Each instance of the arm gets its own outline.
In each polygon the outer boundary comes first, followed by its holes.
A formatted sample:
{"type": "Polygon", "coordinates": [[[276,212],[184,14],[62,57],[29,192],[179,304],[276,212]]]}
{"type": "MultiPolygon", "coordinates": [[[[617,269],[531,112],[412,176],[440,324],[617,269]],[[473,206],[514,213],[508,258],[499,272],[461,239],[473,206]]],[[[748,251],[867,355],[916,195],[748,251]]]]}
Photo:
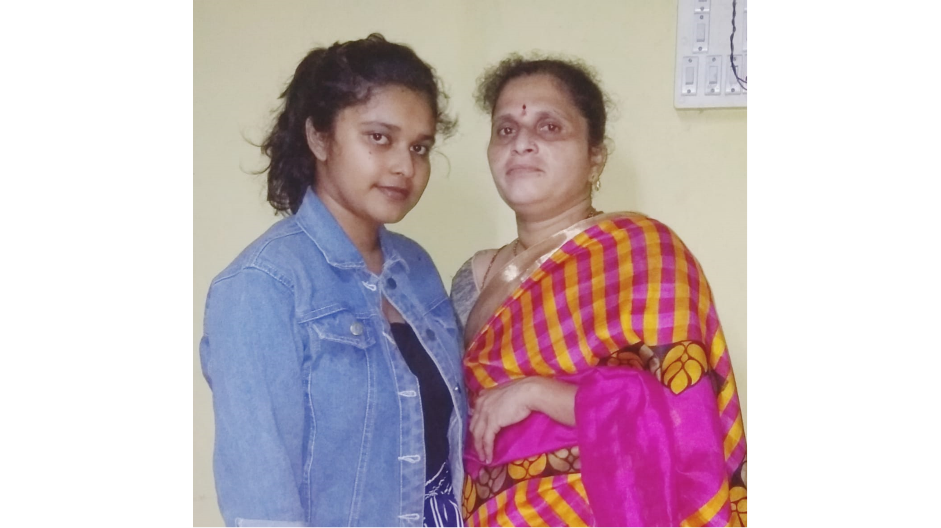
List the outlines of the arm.
{"type": "Polygon", "coordinates": [[[299,489],[302,477],[305,404],[301,367],[301,345],[295,331],[293,294],[287,286],[260,270],[248,269],[212,284],[207,301],[205,332],[201,345],[205,375],[212,389],[215,421],[214,472],[220,508],[227,525],[302,525],[305,519],[299,489]]]}
{"type": "Polygon", "coordinates": [[[475,403],[469,428],[474,440],[474,445],[480,459],[489,464],[492,460],[494,439],[499,431],[503,428],[523,420],[534,411],[544,413],[555,421],[568,426],[575,426],[575,397],[578,387],[572,384],[545,377],[535,376],[524,378],[489,389],[484,390],[477,399],[475,403]]]}

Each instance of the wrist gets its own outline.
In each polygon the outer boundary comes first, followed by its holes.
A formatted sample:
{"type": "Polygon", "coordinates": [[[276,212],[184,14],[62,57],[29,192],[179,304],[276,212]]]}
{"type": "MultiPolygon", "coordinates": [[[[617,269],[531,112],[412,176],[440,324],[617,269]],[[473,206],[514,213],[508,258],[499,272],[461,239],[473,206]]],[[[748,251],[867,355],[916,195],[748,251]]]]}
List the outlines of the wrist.
{"type": "Polygon", "coordinates": [[[525,406],[529,411],[544,412],[543,405],[546,399],[546,388],[551,380],[538,376],[534,376],[520,380],[524,382],[524,397],[525,406]]]}

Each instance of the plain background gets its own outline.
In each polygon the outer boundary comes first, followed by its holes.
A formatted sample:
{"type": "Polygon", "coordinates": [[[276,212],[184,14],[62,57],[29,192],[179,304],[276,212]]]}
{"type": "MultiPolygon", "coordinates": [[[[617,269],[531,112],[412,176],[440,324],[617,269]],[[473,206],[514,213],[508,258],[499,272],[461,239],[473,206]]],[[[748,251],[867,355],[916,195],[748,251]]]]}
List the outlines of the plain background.
{"type": "Polygon", "coordinates": [[[473,105],[475,80],[485,68],[513,52],[561,53],[582,59],[595,68],[615,105],[607,131],[613,146],[594,205],[602,211],[635,210],[661,220],[676,231],[700,261],[711,284],[731,354],[744,414],[747,400],[746,351],[746,109],[676,110],[673,106],[676,6],[673,2],[602,1],[589,4],[566,1],[357,1],[347,2],[199,0],[194,6],[194,285],[193,297],[194,471],[194,524],[220,524],[212,475],[213,420],[211,394],[199,368],[198,349],[205,297],[211,278],[278,218],[265,200],[265,177],[251,174],[266,162],[249,142],[261,143],[281,93],[298,62],[312,48],[381,32],[389,40],[410,45],[421,58],[436,68],[451,98],[450,111],[460,119],[458,134],[440,144],[433,158],[431,181],[418,206],[400,223],[389,227],[418,241],[430,253],[448,287],[455,271],[475,250],[500,246],[515,238],[515,220],[493,187],[486,158],[490,119],[473,105]]]}

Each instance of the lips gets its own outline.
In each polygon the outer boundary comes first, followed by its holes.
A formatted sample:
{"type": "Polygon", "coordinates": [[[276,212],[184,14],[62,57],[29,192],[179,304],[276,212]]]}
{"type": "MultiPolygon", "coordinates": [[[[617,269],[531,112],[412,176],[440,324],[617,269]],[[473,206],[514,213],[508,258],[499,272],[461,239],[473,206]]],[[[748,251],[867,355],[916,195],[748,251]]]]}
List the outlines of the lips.
{"type": "Polygon", "coordinates": [[[512,175],[516,173],[537,172],[543,172],[540,168],[533,165],[519,164],[514,164],[507,167],[506,175],[512,175]]]}
{"type": "Polygon", "coordinates": [[[399,201],[405,200],[409,197],[410,193],[410,189],[406,187],[392,186],[384,186],[380,185],[376,187],[385,195],[391,199],[399,201]]]}

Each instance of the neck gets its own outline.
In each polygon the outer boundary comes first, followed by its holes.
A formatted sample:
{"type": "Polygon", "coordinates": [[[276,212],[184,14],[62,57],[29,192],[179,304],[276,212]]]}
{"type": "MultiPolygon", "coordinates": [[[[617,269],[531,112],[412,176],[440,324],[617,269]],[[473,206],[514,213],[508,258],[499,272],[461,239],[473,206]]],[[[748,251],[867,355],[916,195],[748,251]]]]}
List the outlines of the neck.
{"type": "Polygon", "coordinates": [[[349,230],[341,223],[342,227],[362,256],[369,270],[377,275],[381,274],[384,260],[378,234],[378,228],[370,233],[359,231],[349,230]]]}
{"type": "Polygon", "coordinates": [[[524,249],[529,247],[570,226],[588,217],[592,207],[590,195],[573,204],[569,207],[549,217],[542,217],[517,213],[516,217],[519,242],[524,249]]]}

